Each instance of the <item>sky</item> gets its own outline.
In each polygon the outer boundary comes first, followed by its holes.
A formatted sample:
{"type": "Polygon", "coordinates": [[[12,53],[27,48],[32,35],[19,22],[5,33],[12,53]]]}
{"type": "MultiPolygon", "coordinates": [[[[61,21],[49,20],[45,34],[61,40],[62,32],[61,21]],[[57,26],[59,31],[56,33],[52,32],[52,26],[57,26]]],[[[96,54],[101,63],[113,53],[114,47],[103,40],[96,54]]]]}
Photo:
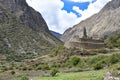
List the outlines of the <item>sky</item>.
{"type": "Polygon", "coordinates": [[[94,14],[98,13],[105,5],[106,4],[110,1],[112,0],[41,0],[43,1],[39,0],[26,0],[29,5],[29,6],[33,7],[36,11],[40,12],[45,20],[50,30],[52,30],[56,32],[58,32],[62,34],[67,29],[74,26],[75,25],[79,23],[83,20],[84,20],[89,17],[93,15],[94,14]]]}

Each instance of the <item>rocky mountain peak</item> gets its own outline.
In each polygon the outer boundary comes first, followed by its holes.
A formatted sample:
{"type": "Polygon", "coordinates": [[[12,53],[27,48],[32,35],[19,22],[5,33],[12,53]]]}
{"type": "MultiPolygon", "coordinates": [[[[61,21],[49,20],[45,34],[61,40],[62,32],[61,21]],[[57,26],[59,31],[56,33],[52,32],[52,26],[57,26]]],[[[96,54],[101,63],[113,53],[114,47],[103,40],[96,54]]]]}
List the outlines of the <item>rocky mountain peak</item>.
{"type": "Polygon", "coordinates": [[[108,2],[106,6],[105,4],[105,8],[104,6],[103,10],[112,10],[116,9],[120,7],[120,0],[113,0],[109,2],[108,2]]]}
{"type": "Polygon", "coordinates": [[[21,21],[27,25],[32,29],[35,31],[39,31],[44,29],[44,30],[49,32],[47,25],[45,22],[46,21],[42,21],[44,20],[40,13],[39,13],[29,6],[28,5],[26,2],[26,0],[0,0],[0,5],[1,5],[5,6],[3,7],[9,10],[13,13],[19,18],[20,18],[21,21]]]}
{"type": "Polygon", "coordinates": [[[26,0],[0,0],[0,4],[4,5],[6,9],[7,8],[13,10],[17,9],[19,7],[20,8],[21,7],[22,8],[26,6],[28,6],[26,2],[26,0]]]}

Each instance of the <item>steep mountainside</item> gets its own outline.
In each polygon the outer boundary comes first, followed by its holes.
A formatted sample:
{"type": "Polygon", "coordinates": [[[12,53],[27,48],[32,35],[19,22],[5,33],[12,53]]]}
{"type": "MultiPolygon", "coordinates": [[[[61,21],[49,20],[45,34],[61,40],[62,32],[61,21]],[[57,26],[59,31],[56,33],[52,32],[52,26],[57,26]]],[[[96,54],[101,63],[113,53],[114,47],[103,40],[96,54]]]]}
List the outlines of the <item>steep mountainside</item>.
{"type": "Polygon", "coordinates": [[[36,12],[35,10],[28,6],[25,0],[0,0],[0,53],[9,53],[13,52],[18,53],[30,53],[39,54],[44,53],[48,50],[56,46],[61,44],[62,42],[53,36],[52,37],[51,33],[50,33],[46,23],[42,17],[40,13],[36,12]]]}
{"type": "Polygon", "coordinates": [[[60,39],[62,35],[62,34],[52,31],[50,31],[52,35],[53,34],[56,38],[60,39]]]}
{"type": "Polygon", "coordinates": [[[66,30],[61,39],[65,42],[68,42],[74,39],[75,36],[79,36],[81,38],[83,35],[83,31],[84,27],[86,28],[88,37],[91,37],[95,39],[105,39],[110,36],[114,34],[120,33],[120,0],[112,0],[112,1],[105,5],[105,6],[99,13],[94,15],[87,19],[74,26],[74,27],[67,30],[66,30]]]}

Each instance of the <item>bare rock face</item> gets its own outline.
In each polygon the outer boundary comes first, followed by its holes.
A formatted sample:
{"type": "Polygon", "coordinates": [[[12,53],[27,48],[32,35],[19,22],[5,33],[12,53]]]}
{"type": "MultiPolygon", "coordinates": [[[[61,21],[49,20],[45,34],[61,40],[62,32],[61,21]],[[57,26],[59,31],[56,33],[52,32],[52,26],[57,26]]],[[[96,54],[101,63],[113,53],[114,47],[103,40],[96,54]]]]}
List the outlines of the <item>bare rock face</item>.
{"type": "Polygon", "coordinates": [[[103,40],[114,34],[120,33],[120,0],[113,0],[107,4],[99,13],[94,15],[87,19],[74,26],[74,27],[67,30],[66,30],[61,39],[62,41],[67,42],[68,42],[74,39],[75,36],[79,36],[80,39],[83,35],[83,30],[84,26],[86,28],[88,37],[92,37],[94,39],[101,39],[103,40]]]}
{"type": "Polygon", "coordinates": [[[1,54],[14,53],[12,52],[19,53],[30,53],[39,54],[44,53],[54,47],[61,44],[62,42],[52,35],[51,35],[47,25],[45,21],[41,15],[40,13],[36,12],[33,8],[29,7],[25,0],[0,0],[0,54],[3,53],[1,54]]]}
{"type": "Polygon", "coordinates": [[[104,78],[104,80],[120,80],[119,78],[117,78],[113,77],[111,73],[109,72],[107,72],[104,78]]]}
{"type": "Polygon", "coordinates": [[[109,72],[107,72],[104,78],[104,80],[114,80],[114,78],[113,78],[111,73],[109,72]]]}
{"type": "Polygon", "coordinates": [[[112,10],[116,9],[120,7],[120,0],[115,0],[113,1],[108,3],[103,9],[104,10],[112,10]]]}
{"type": "Polygon", "coordinates": [[[26,0],[0,0],[0,4],[4,6],[4,8],[8,9],[9,10],[14,14],[16,15],[16,17],[20,18],[21,21],[25,23],[27,24],[25,25],[27,25],[34,30],[38,31],[39,30],[41,29],[39,28],[46,29],[44,30],[48,31],[48,28],[45,22],[40,13],[36,12],[33,8],[29,7],[27,3],[26,4],[26,0]]]}

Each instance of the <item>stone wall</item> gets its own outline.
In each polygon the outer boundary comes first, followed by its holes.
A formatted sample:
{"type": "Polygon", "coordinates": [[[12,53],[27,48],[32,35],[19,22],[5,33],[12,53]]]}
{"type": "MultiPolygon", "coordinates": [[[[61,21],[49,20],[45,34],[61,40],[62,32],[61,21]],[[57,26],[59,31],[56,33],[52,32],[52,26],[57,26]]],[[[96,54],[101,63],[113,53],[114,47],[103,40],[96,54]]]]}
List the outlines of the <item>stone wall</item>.
{"type": "Polygon", "coordinates": [[[91,49],[95,49],[104,48],[105,44],[104,46],[104,43],[100,42],[102,43],[98,42],[92,42],[88,41],[84,41],[82,42],[69,42],[65,43],[65,46],[68,48],[75,48],[73,47],[78,48],[91,49]]]}

